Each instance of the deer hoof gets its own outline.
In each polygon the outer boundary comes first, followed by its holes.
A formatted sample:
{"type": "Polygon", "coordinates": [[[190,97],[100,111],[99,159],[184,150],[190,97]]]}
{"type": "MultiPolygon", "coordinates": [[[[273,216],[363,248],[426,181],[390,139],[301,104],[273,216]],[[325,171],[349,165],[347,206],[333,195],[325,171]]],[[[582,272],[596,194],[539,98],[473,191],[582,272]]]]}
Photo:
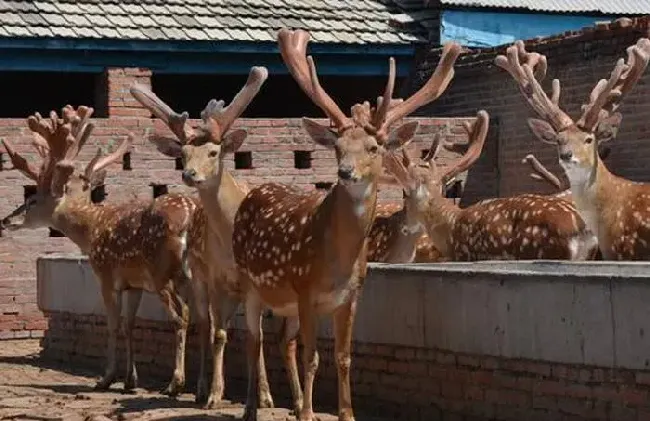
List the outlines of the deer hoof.
{"type": "Polygon", "coordinates": [[[248,405],[245,409],[242,421],[257,421],[257,408],[249,408],[248,405]]]}
{"type": "Polygon", "coordinates": [[[207,400],[203,406],[204,409],[215,409],[219,407],[221,403],[221,399],[213,395],[209,396],[207,400]]]}
{"type": "Polygon", "coordinates": [[[109,389],[110,387],[114,382],[114,376],[105,376],[99,380],[94,387],[94,390],[101,391],[105,391],[109,389]]]}
{"type": "Polygon", "coordinates": [[[169,384],[166,388],[161,391],[162,394],[168,396],[173,397],[178,396],[181,392],[181,391],[183,387],[184,386],[174,379],[169,384]]]}
{"type": "Polygon", "coordinates": [[[302,410],[300,413],[299,421],[317,421],[315,417],[314,416],[313,412],[310,408],[310,410],[302,410]]]}
{"type": "Polygon", "coordinates": [[[271,394],[267,391],[263,393],[260,393],[259,400],[259,408],[274,408],[274,402],[271,394]]]}

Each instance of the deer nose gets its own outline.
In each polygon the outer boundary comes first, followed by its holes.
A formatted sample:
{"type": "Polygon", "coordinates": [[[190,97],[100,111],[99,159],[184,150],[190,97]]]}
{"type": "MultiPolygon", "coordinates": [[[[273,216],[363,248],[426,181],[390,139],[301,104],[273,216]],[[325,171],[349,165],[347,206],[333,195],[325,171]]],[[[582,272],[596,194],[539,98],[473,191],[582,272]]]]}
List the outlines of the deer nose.
{"type": "Polygon", "coordinates": [[[564,151],[560,153],[560,159],[564,161],[570,161],[573,155],[571,151],[564,151]]]}
{"type": "Polygon", "coordinates": [[[187,169],[182,172],[182,177],[183,181],[187,182],[191,182],[195,176],[196,175],[196,171],[193,169],[187,169]]]}
{"type": "Polygon", "coordinates": [[[345,180],[349,180],[352,176],[353,171],[353,167],[350,165],[343,165],[339,167],[338,172],[338,177],[341,179],[345,180]]]}

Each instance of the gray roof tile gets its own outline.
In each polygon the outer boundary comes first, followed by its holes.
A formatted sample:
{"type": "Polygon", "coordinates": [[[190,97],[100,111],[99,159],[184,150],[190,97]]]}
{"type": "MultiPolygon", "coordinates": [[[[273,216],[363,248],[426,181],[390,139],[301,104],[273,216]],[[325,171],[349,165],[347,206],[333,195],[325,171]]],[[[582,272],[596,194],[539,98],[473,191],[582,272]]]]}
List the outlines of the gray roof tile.
{"type": "Polygon", "coordinates": [[[398,8],[395,3],[401,0],[38,0],[0,0],[0,37],[22,36],[49,37],[174,40],[248,41],[275,42],[278,28],[285,26],[293,29],[302,28],[309,30],[315,43],[403,43],[422,42],[427,31],[423,23],[428,20],[422,18],[431,10],[398,8]],[[398,30],[390,26],[390,22],[398,13],[405,13],[414,22],[398,30]]]}

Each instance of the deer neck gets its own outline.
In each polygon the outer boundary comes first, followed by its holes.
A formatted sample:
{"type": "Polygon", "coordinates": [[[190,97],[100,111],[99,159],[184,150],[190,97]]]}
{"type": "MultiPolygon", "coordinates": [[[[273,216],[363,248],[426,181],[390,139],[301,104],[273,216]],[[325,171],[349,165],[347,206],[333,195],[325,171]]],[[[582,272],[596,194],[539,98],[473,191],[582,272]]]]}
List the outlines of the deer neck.
{"type": "Polygon", "coordinates": [[[449,256],[451,251],[451,239],[453,228],[459,212],[461,211],[459,207],[449,201],[441,196],[435,196],[429,199],[424,216],[424,225],[428,235],[435,246],[444,256],[449,256]]]}
{"type": "Polygon", "coordinates": [[[414,256],[416,252],[417,243],[423,232],[423,227],[417,215],[417,211],[409,201],[405,199],[403,209],[398,212],[398,227],[399,231],[395,245],[396,251],[394,258],[399,261],[410,261],[414,256]]]}
{"type": "Polygon", "coordinates": [[[246,194],[245,190],[236,181],[227,171],[223,171],[220,177],[220,181],[217,188],[210,187],[199,189],[199,195],[206,214],[210,232],[219,237],[220,243],[226,244],[230,244],[233,230],[235,215],[246,194]]]}
{"type": "Polygon", "coordinates": [[[377,183],[373,181],[366,185],[350,188],[337,183],[324,198],[314,215],[315,227],[319,232],[314,234],[314,238],[321,238],[323,250],[331,250],[327,253],[328,264],[338,272],[335,276],[348,278],[363,248],[364,243],[374,221],[376,209],[377,195],[377,183]]]}
{"type": "Polygon", "coordinates": [[[630,184],[630,182],[611,173],[599,158],[597,164],[592,176],[587,180],[571,180],[571,188],[573,200],[580,215],[586,223],[588,229],[600,236],[603,232],[600,228],[604,228],[603,224],[605,215],[610,213],[609,208],[619,206],[620,201],[616,199],[624,193],[624,186],[630,184]]]}
{"type": "Polygon", "coordinates": [[[56,208],[52,217],[52,228],[61,232],[78,246],[83,254],[88,254],[90,249],[93,234],[102,222],[102,216],[104,212],[104,207],[87,202],[77,202],[64,199],[56,208]]]}

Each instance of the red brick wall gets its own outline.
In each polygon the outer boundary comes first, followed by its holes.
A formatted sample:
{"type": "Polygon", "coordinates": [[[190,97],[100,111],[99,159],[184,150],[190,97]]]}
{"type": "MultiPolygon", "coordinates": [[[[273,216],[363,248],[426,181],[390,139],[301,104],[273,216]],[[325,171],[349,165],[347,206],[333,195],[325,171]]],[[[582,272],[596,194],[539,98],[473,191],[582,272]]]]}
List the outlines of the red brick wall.
{"type": "MultiPolygon", "coordinates": [[[[435,421],[440,420],[536,420],[552,421],[585,419],[621,421],[650,419],[650,412],[647,406],[650,388],[650,371],[644,371],[499,358],[482,355],[467,355],[441,350],[363,343],[354,343],[351,375],[354,407],[359,415],[380,415],[388,419],[435,421]]],[[[85,316],[68,313],[50,313],[50,326],[43,341],[42,356],[68,362],[76,367],[82,365],[91,366],[100,376],[105,365],[106,333],[105,318],[98,316],[85,316]]],[[[135,354],[141,381],[153,378],[161,382],[169,381],[172,371],[172,352],[173,334],[168,324],[140,320],[134,333],[135,354]]],[[[265,353],[272,393],[278,405],[289,407],[288,388],[278,346],[279,323],[276,319],[265,320],[265,353]]],[[[226,395],[243,401],[246,367],[243,331],[231,330],[225,356],[226,395]]],[[[336,371],[333,361],[333,342],[322,339],[319,343],[320,365],[316,381],[314,402],[317,408],[336,408],[336,371]]],[[[193,393],[196,383],[197,337],[190,333],[186,358],[188,375],[187,390],[193,393]]],[[[124,365],[124,345],[121,339],[119,357],[124,365]]]]}
{"type": "MultiPolygon", "coordinates": [[[[503,54],[505,48],[467,53],[457,61],[455,76],[448,89],[435,103],[418,111],[418,115],[452,116],[459,115],[473,115],[480,109],[487,110],[493,120],[498,120],[498,127],[487,143],[486,148],[497,151],[498,161],[492,163],[499,168],[499,196],[505,196],[534,191],[548,192],[552,190],[547,184],[537,182],[528,177],[528,169],[520,160],[530,152],[535,153],[541,161],[557,174],[564,176],[558,164],[555,148],[535,140],[526,123],[526,119],[533,115],[516,85],[508,73],[493,64],[496,53],[503,54]]],[[[544,85],[549,94],[552,78],[559,78],[562,86],[561,106],[575,118],[579,117],[579,108],[599,79],[608,78],[617,59],[626,56],[625,49],[642,36],[648,36],[648,18],[638,20],[633,26],[626,28],[605,27],[597,31],[590,30],[527,43],[527,49],[547,55],[549,69],[544,85]]],[[[623,123],[612,152],[607,161],[609,168],[616,173],[634,180],[650,180],[650,167],[644,163],[650,155],[650,143],[647,138],[650,130],[650,72],[646,71],[642,79],[625,101],[620,110],[623,114],[623,123]]],[[[412,81],[412,91],[420,87],[425,79],[430,75],[438,61],[439,52],[434,51],[420,56],[417,75],[412,81]]],[[[472,183],[471,174],[468,183],[472,183]]]]}
{"type": "MultiPolygon", "coordinates": [[[[93,145],[106,145],[111,140],[125,136],[131,130],[139,137],[131,153],[131,170],[123,170],[115,164],[107,176],[105,188],[108,202],[120,202],[136,198],[147,201],[152,198],[152,183],[169,185],[169,192],[180,191],[188,193],[193,192],[181,184],[180,171],[176,170],[174,161],[164,156],[143,140],[144,133],[154,127],[149,114],[132,98],[128,91],[130,84],[135,81],[146,84],[150,82],[150,71],[145,69],[107,69],[108,119],[95,119],[94,135],[80,155],[79,162],[86,163],[96,150],[93,145]]],[[[240,151],[252,151],[253,169],[235,170],[235,175],[253,185],[266,181],[286,182],[312,188],[315,182],[335,181],[334,154],[311,142],[300,127],[300,119],[240,119],[235,127],[247,128],[249,135],[240,151]],[[294,150],[312,151],[312,169],[295,169],[293,155],[294,150]]],[[[35,260],[39,254],[59,252],[77,252],[77,247],[65,238],[49,238],[47,228],[33,231],[5,232],[0,240],[0,339],[42,335],[46,323],[36,306],[35,260]]],[[[0,172],[0,218],[4,216],[23,202],[23,185],[35,184],[16,171],[6,170],[12,166],[7,156],[3,154],[3,168],[0,172]]],[[[462,119],[443,119],[419,118],[421,125],[414,146],[419,149],[428,148],[432,133],[441,130],[449,134],[449,141],[467,142],[461,129],[462,119]]],[[[0,137],[12,141],[18,151],[39,162],[30,145],[31,135],[23,119],[0,119],[0,137]]],[[[395,189],[385,189],[381,198],[396,200],[401,199],[401,192],[395,189]]],[[[234,171],[234,161],[231,156],[226,163],[228,169],[234,171]]],[[[156,131],[168,130],[157,120],[156,131]]]]}

